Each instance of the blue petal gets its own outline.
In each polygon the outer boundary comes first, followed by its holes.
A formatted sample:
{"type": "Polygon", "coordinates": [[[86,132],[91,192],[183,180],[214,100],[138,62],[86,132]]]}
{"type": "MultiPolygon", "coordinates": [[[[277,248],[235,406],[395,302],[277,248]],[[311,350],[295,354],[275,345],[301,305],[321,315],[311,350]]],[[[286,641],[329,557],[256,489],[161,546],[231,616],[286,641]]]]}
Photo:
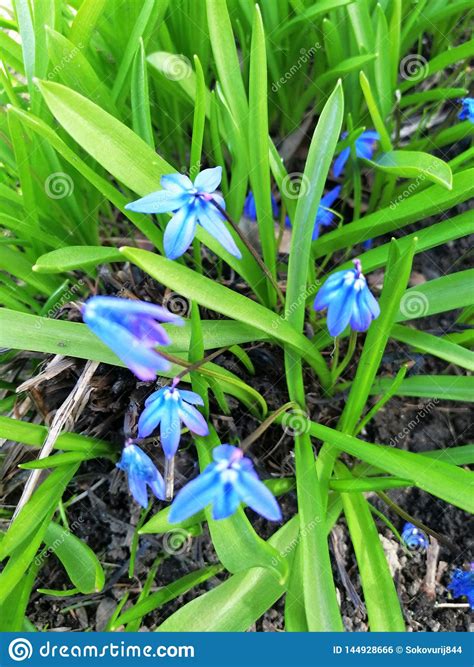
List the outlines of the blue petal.
{"type": "Polygon", "coordinates": [[[274,521],[279,521],[282,517],[280,508],[274,496],[264,484],[252,473],[242,471],[238,476],[234,486],[242,501],[258,513],[268,519],[274,521]]]}
{"type": "Polygon", "coordinates": [[[166,256],[170,259],[175,259],[181,256],[188,248],[194,239],[196,227],[196,217],[194,212],[188,205],[177,211],[168,223],[164,235],[163,242],[166,256]]]}
{"type": "Polygon", "coordinates": [[[164,190],[160,190],[125,205],[125,209],[140,213],[153,214],[169,212],[175,211],[188,203],[190,198],[189,193],[174,193],[164,190]]]}
{"type": "Polygon", "coordinates": [[[349,157],[350,153],[350,147],[346,147],[340,154],[336,159],[333,166],[333,174],[336,178],[340,176],[349,157]]]}
{"type": "Polygon", "coordinates": [[[232,255],[240,259],[242,256],[233,238],[217,210],[212,208],[212,204],[206,206],[201,205],[198,215],[199,222],[204,229],[212,236],[232,255]]]}
{"type": "Polygon", "coordinates": [[[151,481],[147,481],[153,493],[157,498],[161,500],[165,500],[166,496],[165,483],[163,477],[155,467],[154,476],[151,481]]]}
{"type": "Polygon", "coordinates": [[[172,173],[171,174],[163,175],[160,180],[160,185],[164,188],[169,192],[176,193],[189,193],[190,190],[193,190],[193,184],[186,174],[172,173]]]}
{"type": "Polygon", "coordinates": [[[353,306],[350,322],[351,328],[355,331],[366,331],[368,328],[372,320],[372,316],[370,310],[367,308],[363,299],[363,294],[364,290],[360,290],[356,295],[353,306]]]}
{"type": "Polygon", "coordinates": [[[149,436],[156,428],[159,424],[161,420],[164,401],[162,397],[147,406],[140,415],[138,423],[138,437],[142,439],[149,436]]]}
{"type": "Polygon", "coordinates": [[[178,412],[178,402],[173,399],[165,399],[165,402],[161,412],[161,421],[160,428],[161,444],[165,454],[168,459],[174,456],[178,448],[181,435],[181,425],[178,412]]]}
{"type": "Polygon", "coordinates": [[[328,307],[327,320],[327,325],[330,335],[335,337],[341,334],[349,324],[356,295],[353,285],[351,284],[342,287],[338,293],[332,300],[328,307]]]}
{"type": "Polygon", "coordinates": [[[217,167],[204,170],[198,174],[194,181],[194,187],[199,191],[197,192],[213,193],[219,185],[221,181],[222,177],[222,166],[217,166],[217,167]]]}
{"type": "Polygon", "coordinates": [[[362,291],[361,298],[363,302],[365,307],[371,312],[372,319],[376,319],[380,314],[380,307],[377,301],[367,286],[362,291]]]}
{"type": "Polygon", "coordinates": [[[212,515],[215,520],[219,520],[227,518],[235,513],[240,504],[240,497],[231,484],[226,484],[221,487],[213,501],[213,510],[212,515]]]}
{"type": "Polygon", "coordinates": [[[323,207],[330,208],[338,198],[341,190],[341,186],[339,185],[334,188],[326,193],[321,199],[321,204],[323,207]]]}
{"type": "Polygon", "coordinates": [[[182,402],[178,409],[179,418],[188,427],[191,432],[201,436],[205,436],[209,434],[209,428],[203,416],[197,409],[192,406],[182,402]]]}
{"type": "Polygon", "coordinates": [[[241,451],[237,447],[227,444],[223,444],[214,448],[212,453],[214,461],[218,462],[223,461],[230,461],[231,459],[240,457],[241,456],[237,453],[241,451]]]}
{"type": "Polygon", "coordinates": [[[148,495],[145,480],[138,476],[132,473],[128,473],[128,483],[130,491],[135,500],[139,504],[144,508],[146,508],[148,504],[148,495]]]}
{"type": "Polygon", "coordinates": [[[203,473],[183,487],[179,492],[172,503],[168,517],[169,523],[175,523],[183,521],[203,509],[211,503],[220,489],[220,484],[219,473],[215,469],[215,464],[210,464],[203,473]]]}
{"type": "Polygon", "coordinates": [[[145,401],[145,407],[146,407],[162,398],[165,390],[168,388],[166,387],[162,387],[162,388],[156,391],[149,395],[145,401]]]}
{"type": "Polygon", "coordinates": [[[117,314],[124,316],[133,314],[142,316],[146,315],[163,322],[171,322],[182,326],[185,322],[178,316],[172,313],[164,307],[144,301],[108,296],[95,296],[88,299],[83,310],[84,314],[95,313],[108,316],[117,314]]]}
{"type": "MultiPolygon", "coordinates": [[[[318,239],[319,238],[320,228],[320,224],[317,219],[316,221],[313,229],[312,240],[314,241],[318,239]]],[[[319,209],[318,211],[318,216],[319,214],[319,209]]]]}
{"type": "Polygon", "coordinates": [[[249,219],[255,221],[256,219],[256,210],[255,199],[252,191],[249,191],[245,201],[243,211],[245,216],[249,219]]]}
{"type": "Polygon", "coordinates": [[[99,337],[142,381],[150,381],[156,378],[156,370],[169,370],[170,364],[166,360],[157,353],[143,346],[140,340],[135,337],[124,327],[108,319],[96,316],[90,321],[86,321],[87,325],[91,328],[95,335],[99,337]]]}
{"type": "Polygon", "coordinates": [[[183,401],[195,405],[200,405],[200,406],[204,405],[204,401],[200,395],[194,392],[188,390],[184,390],[180,389],[179,393],[183,401]]]}

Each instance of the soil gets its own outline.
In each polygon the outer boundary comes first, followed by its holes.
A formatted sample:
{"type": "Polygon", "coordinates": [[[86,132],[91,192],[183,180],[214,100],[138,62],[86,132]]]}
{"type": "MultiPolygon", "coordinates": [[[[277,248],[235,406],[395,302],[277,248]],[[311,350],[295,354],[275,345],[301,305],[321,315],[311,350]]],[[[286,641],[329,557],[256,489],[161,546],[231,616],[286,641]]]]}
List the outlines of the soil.
{"type": "MultiPolygon", "coordinates": [[[[100,594],[59,598],[33,593],[27,612],[28,618],[40,630],[102,630],[113,610],[127,592],[134,603],[157,554],[167,550],[160,535],[140,538],[133,579],[128,578],[130,547],[139,509],[128,494],[125,477],[105,459],[85,462],[67,490],[67,497],[83,494],[68,510],[68,518],[76,533],[98,554],[106,572],[106,587],[100,594]]],[[[383,545],[389,556],[408,631],[469,631],[471,616],[467,607],[436,608],[439,603],[453,602],[446,587],[453,569],[473,560],[473,519],[460,510],[416,488],[391,490],[388,496],[410,514],[444,536],[453,546],[440,545],[434,588],[426,587],[427,553],[405,551],[383,521],[376,519],[383,545]]],[[[88,405],[74,427],[76,432],[99,437],[116,444],[118,453],[124,439],[124,415],[129,429],[154,384],[138,382],[128,370],[101,365],[92,380],[93,390],[88,405]]],[[[439,401],[424,411],[425,415],[405,437],[398,437],[396,446],[414,452],[454,447],[470,442],[474,434],[468,403],[439,401]]],[[[251,375],[227,353],[214,361],[239,374],[266,398],[270,411],[288,400],[281,351],[265,343],[245,346],[255,366],[255,375],[251,375]]],[[[388,443],[431,401],[397,397],[391,400],[368,425],[362,437],[371,442],[388,443]]],[[[469,244],[467,238],[417,255],[412,276],[415,283],[469,267],[469,244]]],[[[269,428],[251,454],[264,475],[286,476],[294,474],[292,438],[276,426],[269,428]]],[[[180,554],[166,554],[154,582],[154,589],[217,559],[207,532],[192,539],[180,554]]],[[[42,384],[33,397],[39,422],[58,408],[73,386],[84,364],[79,361],[52,381],[42,384]]],[[[161,302],[166,296],[162,288],[133,268],[122,268],[113,274],[107,267],[101,274],[108,293],[120,293],[121,286],[138,296],[161,302]]],[[[394,374],[406,359],[414,362],[409,373],[438,374],[447,372],[447,364],[435,358],[412,353],[405,345],[392,342],[386,351],[379,374],[394,374]]],[[[7,508],[15,506],[28,473],[15,469],[16,463],[34,458],[31,449],[9,442],[3,475],[3,499],[7,508]]],[[[214,401],[211,416],[223,442],[250,434],[259,423],[231,398],[232,416],[222,414],[214,401]]],[[[310,371],[305,373],[310,415],[321,423],[334,426],[343,406],[344,393],[326,400],[310,371]]],[[[368,631],[366,611],[353,594],[350,598],[334,560],[334,577],[340,596],[345,626],[348,631],[368,631]]],[[[362,595],[355,559],[343,515],[335,527],[341,566],[347,573],[357,595],[362,595]]],[[[174,610],[228,576],[222,574],[149,615],[143,621],[142,631],[153,630],[174,610]]],[[[39,573],[37,588],[64,589],[72,587],[59,562],[52,555],[39,573]]],[[[195,452],[190,438],[186,435],[176,460],[176,488],[196,474],[195,452]]],[[[281,599],[253,626],[252,631],[283,631],[283,604],[281,599]]],[[[423,321],[423,328],[438,335],[459,329],[455,310],[423,321]]],[[[36,354],[17,356],[24,380],[38,371],[36,354]]],[[[401,530],[404,522],[375,495],[368,499],[401,530]]],[[[293,491],[280,498],[286,519],[296,512],[296,495],[293,491]]],[[[248,511],[257,531],[266,539],[275,528],[248,511]]],[[[146,448],[161,466],[160,451],[154,439],[148,439],[146,448]]],[[[66,306],[57,317],[79,319],[76,311],[66,306]]],[[[402,230],[408,233],[425,226],[426,222],[402,230]]],[[[241,289],[230,274],[226,284],[241,289]]],[[[350,380],[356,364],[352,364],[344,378],[350,380]]],[[[375,245],[385,243],[389,238],[380,237],[375,245]]],[[[203,317],[216,318],[216,313],[203,313],[203,317]]],[[[162,506],[155,500],[153,513],[162,506]]],[[[382,276],[375,274],[375,284],[382,276]]]]}

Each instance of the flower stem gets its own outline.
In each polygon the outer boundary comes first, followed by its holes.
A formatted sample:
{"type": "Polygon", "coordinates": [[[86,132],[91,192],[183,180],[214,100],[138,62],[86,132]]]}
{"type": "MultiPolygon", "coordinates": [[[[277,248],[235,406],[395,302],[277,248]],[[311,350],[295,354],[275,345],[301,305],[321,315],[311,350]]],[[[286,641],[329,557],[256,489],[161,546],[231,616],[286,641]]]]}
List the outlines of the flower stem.
{"type": "Polygon", "coordinates": [[[256,250],[243,233],[240,228],[232,219],[228,214],[215,200],[211,199],[210,201],[224,217],[236,233],[252,255],[274,288],[282,305],[285,303],[285,298],[275,278],[271,273],[266,265],[256,250]]]}
{"type": "Polygon", "coordinates": [[[164,470],[165,482],[165,496],[166,500],[172,500],[174,493],[174,468],[175,458],[174,456],[170,458],[165,457],[165,466],[164,470]]]}
{"type": "Polygon", "coordinates": [[[159,353],[162,357],[174,364],[184,367],[184,370],[174,377],[171,386],[176,387],[179,382],[184,376],[190,372],[198,369],[199,367],[215,358],[229,349],[228,347],[223,347],[213,352],[209,355],[193,363],[191,363],[179,357],[165,352],[160,347],[159,353]]]}
{"type": "Polygon", "coordinates": [[[285,412],[291,409],[300,409],[298,404],[294,401],[290,401],[279,408],[263,421],[257,429],[241,442],[240,449],[244,451],[250,447],[269,427],[277,419],[285,412]]]}

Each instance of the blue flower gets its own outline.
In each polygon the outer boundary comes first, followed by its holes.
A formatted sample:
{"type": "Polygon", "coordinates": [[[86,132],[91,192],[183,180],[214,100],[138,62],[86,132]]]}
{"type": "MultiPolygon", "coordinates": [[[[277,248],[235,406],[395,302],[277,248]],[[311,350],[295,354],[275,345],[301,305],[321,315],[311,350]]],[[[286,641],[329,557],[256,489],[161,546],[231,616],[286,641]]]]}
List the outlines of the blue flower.
{"type": "Polygon", "coordinates": [[[372,321],[378,317],[380,313],[379,305],[367,286],[367,282],[362,272],[360,260],[354,260],[355,268],[336,272],[328,278],[316,296],[313,307],[317,312],[327,308],[327,324],[330,335],[335,337],[341,334],[349,324],[354,331],[366,331],[372,321]]]}
{"type": "Polygon", "coordinates": [[[453,598],[457,598],[465,596],[467,599],[472,610],[474,607],[474,562],[471,562],[468,571],[458,568],[453,572],[450,583],[447,587],[452,593],[453,598]]]}
{"type": "Polygon", "coordinates": [[[161,443],[167,458],[173,458],[178,448],[181,431],[181,421],[185,424],[191,432],[204,437],[209,434],[208,426],[203,416],[193,405],[203,405],[203,400],[199,395],[191,391],[179,390],[174,387],[165,387],[149,395],[145,403],[145,408],[140,416],[138,424],[138,438],[144,438],[151,434],[159,424],[161,443]]]}
{"type": "Polygon", "coordinates": [[[231,254],[237,258],[241,258],[241,254],[223,220],[223,216],[211,202],[215,201],[221,208],[225,208],[224,198],[214,192],[222,179],[222,167],[208,168],[199,173],[193,182],[184,174],[170,174],[162,176],[160,182],[163,190],[157,191],[126,205],[126,209],[138,212],[151,214],[156,213],[174,213],[166,228],[163,239],[166,256],[170,259],[175,259],[183,255],[192,242],[195,236],[197,224],[199,224],[212,236],[231,254]]]}
{"type": "Polygon", "coordinates": [[[372,248],[373,244],[373,239],[368,239],[362,243],[362,248],[363,246],[364,250],[369,250],[372,248]]]}
{"type": "Polygon", "coordinates": [[[416,549],[425,550],[428,548],[429,542],[427,537],[424,532],[423,532],[411,523],[407,522],[404,526],[401,535],[403,540],[407,546],[411,549],[416,549]]]}
{"type": "Polygon", "coordinates": [[[214,448],[213,453],[214,460],[198,477],[187,484],[177,495],[171,507],[168,519],[172,523],[181,522],[212,503],[213,509],[212,517],[217,520],[226,518],[233,514],[242,502],[269,520],[277,521],[281,520],[281,512],[278,504],[273,495],[259,479],[252,463],[239,448],[225,444],[214,448]]]}
{"type": "Polygon", "coordinates": [[[334,215],[330,209],[339,196],[341,190],[341,186],[337,186],[326,193],[321,199],[318,209],[315,223],[312,238],[312,240],[316,240],[319,236],[321,226],[330,226],[334,220],[334,215]]]}
{"type": "Polygon", "coordinates": [[[161,500],[165,500],[165,484],[163,478],[148,455],[143,452],[139,447],[129,442],[123,449],[120,461],[116,464],[118,468],[126,472],[130,491],[137,503],[146,508],[148,504],[148,493],[147,486],[149,486],[154,495],[161,500]]]}
{"type": "MultiPolygon", "coordinates": [[[[355,140],[356,155],[360,158],[371,159],[375,149],[375,142],[379,140],[379,136],[377,132],[373,130],[366,130],[355,140]]],[[[343,150],[335,161],[333,167],[333,174],[335,177],[339,177],[343,171],[345,165],[350,155],[350,147],[348,147],[343,150]]],[[[346,131],[341,137],[343,139],[347,137],[346,131]]]]}
{"type": "MultiPolygon", "coordinates": [[[[252,191],[249,191],[244,204],[244,215],[250,220],[256,221],[257,217],[255,199],[252,191]]],[[[277,202],[275,198],[272,193],[271,197],[271,201],[273,217],[277,218],[279,214],[279,210],[277,202]]]]}
{"type": "Polygon", "coordinates": [[[155,379],[157,371],[169,369],[170,364],[153,349],[158,345],[170,345],[170,340],[165,330],[158,322],[167,322],[182,326],[184,320],[160,306],[146,302],[107,296],[94,296],[89,299],[82,308],[82,316],[85,323],[134,373],[140,380],[149,381],[155,379]]]}
{"type": "MultiPolygon", "coordinates": [[[[321,199],[317,213],[312,236],[313,241],[319,237],[321,226],[330,226],[334,220],[334,213],[330,209],[339,196],[341,190],[341,186],[337,186],[326,193],[321,199]]],[[[288,215],[286,218],[286,225],[291,228],[291,223],[288,215]]]]}
{"type": "Polygon", "coordinates": [[[461,120],[468,120],[472,123],[474,123],[474,98],[467,97],[461,100],[462,108],[457,117],[461,120]]]}

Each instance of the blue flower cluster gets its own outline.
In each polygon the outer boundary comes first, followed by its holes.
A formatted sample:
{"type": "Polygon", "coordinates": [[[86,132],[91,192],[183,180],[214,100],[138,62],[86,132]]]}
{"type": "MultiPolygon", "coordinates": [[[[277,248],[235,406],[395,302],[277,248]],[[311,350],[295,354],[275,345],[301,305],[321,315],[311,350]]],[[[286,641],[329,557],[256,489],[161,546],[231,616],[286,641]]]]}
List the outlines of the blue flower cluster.
{"type": "MultiPolygon", "coordinates": [[[[142,301],[106,296],[92,296],[82,307],[83,320],[93,333],[121,359],[140,380],[147,382],[156,379],[156,373],[170,371],[170,362],[159,348],[170,344],[169,334],[163,325],[179,326],[184,324],[182,319],[160,306],[142,301]]],[[[161,178],[162,189],[127,205],[128,210],[145,213],[173,213],[164,233],[164,249],[168,258],[177,259],[189,248],[199,224],[231,254],[240,258],[241,254],[224,222],[225,202],[216,190],[221,181],[222,169],[217,167],[200,172],[193,182],[183,174],[169,174],[161,178]]],[[[280,520],[281,512],[275,498],[258,477],[251,461],[240,448],[225,444],[213,449],[214,461],[195,479],[186,485],[177,495],[170,510],[170,521],[179,522],[211,504],[214,520],[230,517],[242,502],[270,520],[280,520]]],[[[202,398],[194,392],[177,388],[179,376],[170,385],[153,392],[147,399],[138,421],[138,439],[148,438],[159,427],[161,444],[166,459],[172,460],[179,447],[182,428],[186,427],[193,434],[203,437],[209,435],[209,427],[198,408],[204,404],[202,398]]],[[[316,310],[328,309],[327,321],[329,332],[334,336],[341,334],[349,323],[354,330],[365,331],[379,312],[378,304],[369,290],[359,261],[355,259],[355,269],[333,273],[318,293],[314,306],[316,310]]],[[[124,448],[118,467],[127,473],[130,492],[138,504],[145,508],[148,504],[148,488],[158,499],[165,500],[165,482],[152,460],[134,441],[128,440],[124,448]]],[[[313,240],[318,238],[320,227],[331,225],[334,217],[330,208],[339,196],[342,187],[338,186],[324,195],[314,223],[313,240]]],[[[248,192],[244,214],[251,219],[257,218],[253,193],[248,192]]],[[[358,140],[374,142],[376,133],[364,133],[358,140]]],[[[273,216],[278,216],[277,201],[272,197],[273,216]]],[[[344,151],[339,158],[338,172],[343,169],[344,151]]],[[[366,156],[369,150],[362,142],[361,155],[366,156]]]]}
{"type": "MultiPolygon", "coordinates": [[[[162,307],[140,301],[105,296],[90,298],[82,308],[83,320],[99,338],[112,349],[139,379],[146,381],[155,379],[157,370],[168,370],[170,365],[154,348],[158,345],[166,345],[170,342],[166,332],[159,322],[182,324],[182,320],[162,307]]],[[[178,523],[212,503],[214,519],[223,519],[233,514],[242,502],[271,520],[279,520],[281,516],[278,504],[271,493],[255,473],[252,462],[237,447],[223,445],[213,449],[214,463],[210,464],[201,475],[184,487],[173,502],[170,521],[178,523]]],[[[182,423],[193,433],[203,437],[209,434],[209,428],[203,416],[195,406],[203,406],[203,399],[194,392],[177,388],[174,381],[171,386],[155,391],[148,397],[138,422],[138,436],[142,439],[152,434],[159,425],[161,442],[166,459],[172,459],[179,447],[182,423]]],[[[126,443],[117,467],[126,472],[130,491],[135,500],[145,509],[148,505],[148,487],[159,500],[165,500],[165,481],[151,458],[131,440],[126,443]]]]}
{"type": "Polygon", "coordinates": [[[458,115],[459,120],[468,120],[472,123],[474,123],[474,98],[465,97],[461,102],[462,106],[461,110],[458,115]]]}

